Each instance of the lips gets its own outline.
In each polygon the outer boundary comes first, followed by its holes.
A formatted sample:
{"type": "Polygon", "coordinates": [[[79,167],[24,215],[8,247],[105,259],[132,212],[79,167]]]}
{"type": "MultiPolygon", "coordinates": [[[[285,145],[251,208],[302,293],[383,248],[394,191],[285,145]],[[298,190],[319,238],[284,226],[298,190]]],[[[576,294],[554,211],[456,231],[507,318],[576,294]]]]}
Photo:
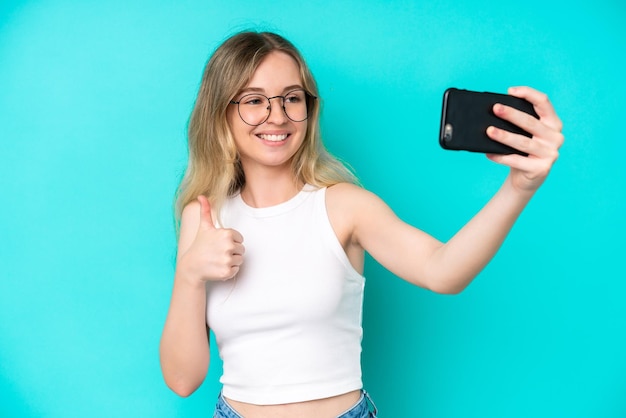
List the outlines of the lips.
{"type": "Polygon", "coordinates": [[[266,141],[275,142],[280,142],[285,140],[289,135],[287,134],[258,134],[257,136],[262,139],[266,141]]]}

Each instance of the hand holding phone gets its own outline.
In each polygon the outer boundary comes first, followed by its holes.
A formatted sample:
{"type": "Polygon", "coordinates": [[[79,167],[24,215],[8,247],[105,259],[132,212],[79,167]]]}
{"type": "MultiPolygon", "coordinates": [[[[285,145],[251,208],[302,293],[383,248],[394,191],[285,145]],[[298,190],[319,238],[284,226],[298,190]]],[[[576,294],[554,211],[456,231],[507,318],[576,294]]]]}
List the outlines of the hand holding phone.
{"type": "Polygon", "coordinates": [[[490,125],[514,133],[532,137],[532,135],[515,125],[496,116],[493,112],[493,105],[500,103],[515,108],[538,118],[532,104],[524,99],[504,94],[464,90],[449,88],[444,92],[439,140],[440,144],[444,149],[453,150],[462,150],[493,154],[518,154],[526,156],[526,153],[493,140],[488,137],[486,131],[490,125]]]}

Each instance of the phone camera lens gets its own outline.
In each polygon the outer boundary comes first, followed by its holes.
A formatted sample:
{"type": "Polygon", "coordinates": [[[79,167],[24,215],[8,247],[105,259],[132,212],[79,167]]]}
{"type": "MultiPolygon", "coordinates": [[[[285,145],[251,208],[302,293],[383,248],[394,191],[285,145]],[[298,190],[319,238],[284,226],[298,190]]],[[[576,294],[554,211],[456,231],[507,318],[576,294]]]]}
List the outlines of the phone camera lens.
{"type": "Polygon", "coordinates": [[[449,143],[452,139],[453,129],[451,124],[446,124],[444,127],[444,134],[443,136],[444,142],[449,143]]]}

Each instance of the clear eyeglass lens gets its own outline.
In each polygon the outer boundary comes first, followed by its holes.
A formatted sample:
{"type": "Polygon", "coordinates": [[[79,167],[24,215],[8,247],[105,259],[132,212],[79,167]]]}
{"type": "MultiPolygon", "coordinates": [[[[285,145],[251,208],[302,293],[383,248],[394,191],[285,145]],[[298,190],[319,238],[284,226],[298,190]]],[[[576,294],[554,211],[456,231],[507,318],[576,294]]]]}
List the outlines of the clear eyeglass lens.
{"type": "MultiPolygon", "coordinates": [[[[264,95],[254,93],[242,96],[239,101],[239,114],[244,122],[251,125],[260,125],[269,117],[270,109],[270,100],[264,95]]],[[[285,113],[290,120],[297,122],[304,121],[307,117],[307,100],[305,90],[294,90],[282,96],[275,97],[271,100],[277,100],[280,102],[273,105],[283,105],[285,113]]]]}

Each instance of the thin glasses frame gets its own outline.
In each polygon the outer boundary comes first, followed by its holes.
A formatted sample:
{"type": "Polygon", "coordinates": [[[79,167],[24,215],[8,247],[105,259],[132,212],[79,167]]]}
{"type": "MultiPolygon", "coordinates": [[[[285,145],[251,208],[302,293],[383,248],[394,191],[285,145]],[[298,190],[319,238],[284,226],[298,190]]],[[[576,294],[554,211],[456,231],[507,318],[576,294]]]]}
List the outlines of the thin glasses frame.
{"type": "Polygon", "coordinates": [[[238,101],[232,100],[228,104],[237,105],[238,114],[244,123],[251,126],[257,126],[261,125],[267,121],[271,114],[271,100],[278,98],[282,99],[282,108],[284,113],[288,119],[294,122],[301,122],[308,119],[309,113],[311,109],[313,101],[319,97],[313,95],[306,90],[301,88],[291,90],[283,95],[279,95],[268,97],[260,93],[251,93],[243,95],[238,101]],[[240,103],[248,96],[260,96],[266,98],[269,104],[267,108],[267,114],[261,122],[254,124],[245,120],[241,113],[240,103]],[[298,120],[291,118],[285,107],[285,100],[290,94],[300,91],[304,92],[306,103],[306,116],[302,119],[298,120]]]}

